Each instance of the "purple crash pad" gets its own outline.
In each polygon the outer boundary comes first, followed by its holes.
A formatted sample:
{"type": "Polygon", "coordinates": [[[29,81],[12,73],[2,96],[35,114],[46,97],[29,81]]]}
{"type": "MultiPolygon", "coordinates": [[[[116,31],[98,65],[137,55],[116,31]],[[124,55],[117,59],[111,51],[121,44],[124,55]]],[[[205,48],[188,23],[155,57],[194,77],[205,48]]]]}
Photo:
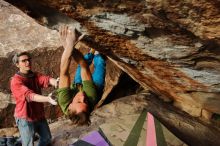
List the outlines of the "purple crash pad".
{"type": "Polygon", "coordinates": [[[91,132],[87,135],[82,138],[82,140],[87,142],[96,146],[109,146],[109,145],[101,135],[98,131],[93,131],[91,132]]]}
{"type": "Polygon", "coordinates": [[[93,131],[89,133],[81,139],[77,141],[70,145],[68,146],[111,146],[110,142],[106,139],[105,138],[105,137],[102,132],[103,131],[93,131]]]}

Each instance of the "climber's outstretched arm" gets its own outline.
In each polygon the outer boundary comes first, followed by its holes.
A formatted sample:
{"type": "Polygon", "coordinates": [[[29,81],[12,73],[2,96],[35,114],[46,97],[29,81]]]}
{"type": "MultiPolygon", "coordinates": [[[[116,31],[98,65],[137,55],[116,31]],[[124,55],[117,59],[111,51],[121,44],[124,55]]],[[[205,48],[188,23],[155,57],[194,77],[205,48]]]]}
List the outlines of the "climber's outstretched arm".
{"type": "Polygon", "coordinates": [[[71,60],[71,56],[74,46],[75,45],[77,41],[76,37],[75,28],[74,30],[70,30],[68,27],[69,26],[61,26],[59,30],[61,44],[63,45],[64,49],[61,59],[60,68],[60,75],[59,88],[68,87],[70,86],[70,79],[69,68],[71,60]]]}

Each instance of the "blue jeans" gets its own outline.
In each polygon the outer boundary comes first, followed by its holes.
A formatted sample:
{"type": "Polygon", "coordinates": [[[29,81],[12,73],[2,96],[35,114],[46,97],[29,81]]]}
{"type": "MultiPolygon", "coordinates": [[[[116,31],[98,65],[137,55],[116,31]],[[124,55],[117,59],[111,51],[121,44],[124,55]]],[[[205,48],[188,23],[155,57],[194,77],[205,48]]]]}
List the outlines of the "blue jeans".
{"type": "Polygon", "coordinates": [[[31,122],[27,121],[24,119],[16,118],[16,123],[18,126],[19,131],[21,136],[22,142],[22,146],[33,146],[34,140],[34,134],[37,133],[39,134],[39,141],[38,146],[46,146],[51,143],[51,135],[49,127],[47,121],[45,119],[43,120],[31,122]]]}
{"type": "MultiPolygon", "coordinates": [[[[85,55],[84,58],[87,61],[88,65],[92,65],[91,64],[93,60],[94,66],[94,72],[92,74],[93,83],[95,84],[98,90],[103,90],[105,82],[105,77],[106,63],[102,56],[100,54],[94,55],[91,53],[89,53],[85,55]]],[[[75,84],[82,84],[81,74],[80,71],[81,73],[80,65],[78,65],[73,82],[75,84]]]]}

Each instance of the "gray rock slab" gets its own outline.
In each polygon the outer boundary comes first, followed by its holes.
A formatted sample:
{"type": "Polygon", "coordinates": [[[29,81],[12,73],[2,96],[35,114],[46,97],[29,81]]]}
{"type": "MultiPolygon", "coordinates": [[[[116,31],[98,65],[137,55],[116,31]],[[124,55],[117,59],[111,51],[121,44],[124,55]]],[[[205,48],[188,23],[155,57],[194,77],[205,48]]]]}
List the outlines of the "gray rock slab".
{"type": "Polygon", "coordinates": [[[58,37],[58,32],[55,30],[51,30],[38,24],[35,20],[28,16],[20,10],[8,3],[2,0],[0,0],[0,23],[1,21],[0,28],[0,57],[6,57],[8,53],[15,51],[27,51],[39,48],[44,48],[57,49],[60,45],[58,37]]]}

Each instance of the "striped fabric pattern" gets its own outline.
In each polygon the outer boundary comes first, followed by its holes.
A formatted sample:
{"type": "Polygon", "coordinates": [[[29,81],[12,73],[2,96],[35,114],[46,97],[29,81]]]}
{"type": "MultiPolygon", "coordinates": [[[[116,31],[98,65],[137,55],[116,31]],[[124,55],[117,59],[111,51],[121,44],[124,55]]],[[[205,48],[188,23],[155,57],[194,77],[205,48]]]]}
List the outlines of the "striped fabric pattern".
{"type": "Polygon", "coordinates": [[[187,146],[185,143],[180,140],[173,134],[158,120],[149,112],[145,110],[144,109],[141,113],[134,116],[131,115],[127,117],[127,121],[118,119],[116,121],[112,121],[109,123],[107,123],[100,125],[99,130],[91,132],[75,143],[74,143],[70,146],[82,146],[80,145],[87,146],[92,146],[90,145],[99,146],[113,146],[111,145],[118,146],[144,146],[142,145],[149,146],[165,146],[169,145],[182,146],[187,146]]]}

